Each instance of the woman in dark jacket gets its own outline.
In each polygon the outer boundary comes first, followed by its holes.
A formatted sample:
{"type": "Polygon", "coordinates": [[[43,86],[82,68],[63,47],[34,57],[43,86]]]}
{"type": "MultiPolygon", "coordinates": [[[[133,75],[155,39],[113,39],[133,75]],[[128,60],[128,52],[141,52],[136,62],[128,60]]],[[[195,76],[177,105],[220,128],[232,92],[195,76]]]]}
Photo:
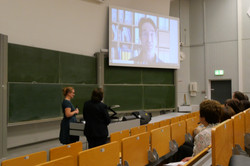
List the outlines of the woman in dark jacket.
{"type": "Polygon", "coordinates": [[[84,133],[87,138],[88,143],[90,148],[105,144],[107,141],[108,133],[108,129],[107,127],[110,122],[109,114],[108,113],[107,109],[107,105],[101,102],[103,98],[103,90],[100,88],[98,88],[93,90],[91,100],[85,102],[83,110],[83,116],[86,123],[85,126],[84,133]]]}

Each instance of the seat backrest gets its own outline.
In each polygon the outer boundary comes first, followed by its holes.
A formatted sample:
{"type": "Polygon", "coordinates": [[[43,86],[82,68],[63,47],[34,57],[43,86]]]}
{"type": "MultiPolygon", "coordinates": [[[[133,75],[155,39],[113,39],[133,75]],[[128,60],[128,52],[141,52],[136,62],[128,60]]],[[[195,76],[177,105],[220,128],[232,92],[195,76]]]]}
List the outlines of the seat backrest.
{"type": "Polygon", "coordinates": [[[42,152],[38,152],[27,155],[14,158],[2,161],[1,166],[16,166],[20,165],[25,166],[32,166],[37,165],[41,163],[43,163],[47,161],[47,152],[45,151],[40,151],[42,152]]]}
{"type": "Polygon", "coordinates": [[[212,166],[215,166],[220,165],[225,166],[229,165],[229,161],[231,156],[232,156],[233,140],[233,120],[231,119],[229,119],[225,121],[216,126],[217,127],[212,128],[212,166]]]}
{"type": "Polygon", "coordinates": [[[121,141],[122,139],[130,136],[130,130],[128,129],[126,130],[124,130],[116,132],[110,134],[110,142],[113,142],[118,141],[119,145],[119,151],[121,155],[121,141]]]}
{"type": "Polygon", "coordinates": [[[120,141],[124,138],[130,136],[130,130],[128,129],[126,130],[124,130],[116,132],[110,134],[110,142],[119,141],[120,141]]]}
{"type": "Polygon", "coordinates": [[[248,108],[248,109],[244,111],[245,115],[245,133],[250,133],[250,108],[248,108]]]}
{"type": "Polygon", "coordinates": [[[178,117],[174,117],[170,119],[170,122],[171,124],[179,122],[179,115],[178,117]]]}
{"type": "Polygon", "coordinates": [[[186,120],[188,117],[188,115],[183,115],[179,116],[179,121],[186,120]]]}
{"type": "Polygon", "coordinates": [[[120,161],[119,153],[120,153],[119,145],[120,145],[118,141],[113,142],[109,143],[99,146],[86,150],[80,152],[78,156],[79,162],[79,166],[100,166],[98,165],[107,166],[116,166],[120,161]]]}
{"type": "Polygon", "coordinates": [[[160,122],[156,122],[154,123],[150,123],[146,125],[147,127],[147,132],[149,132],[154,129],[159,128],[160,124],[160,122]]]}
{"type": "Polygon", "coordinates": [[[142,133],[146,132],[146,125],[142,125],[140,126],[131,128],[130,131],[130,135],[132,136],[142,133]]]}
{"type": "Polygon", "coordinates": [[[74,160],[72,156],[67,156],[53,160],[37,165],[35,166],[70,166],[74,165],[74,160]]]}
{"type": "Polygon", "coordinates": [[[82,152],[82,142],[74,142],[76,143],[72,143],[67,145],[58,146],[60,147],[51,148],[49,151],[50,160],[54,160],[59,158],[71,155],[73,157],[74,161],[74,166],[77,166],[78,164],[77,160],[78,154],[81,150],[82,152]]]}
{"type": "Polygon", "coordinates": [[[184,121],[179,121],[179,122],[171,124],[171,140],[175,140],[177,142],[178,146],[179,146],[183,145],[185,141],[186,127],[186,122],[184,121]]]}
{"type": "Polygon", "coordinates": [[[237,114],[231,117],[231,118],[233,121],[233,133],[234,143],[234,147],[236,144],[240,145],[240,146],[244,151],[245,149],[244,137],[245,135],[245,116],[244,112],[241,112],[237,114]]]}
{"type": "Polygon", "coordinates": [[[125,161],[127,161],[129,165],[134,166],[146,166],[144,165],[148,164],[148,158],[149,142],[149,138],[150,134],[147,132],[145,132],[143,133],[125,138],[122,141],[122,157],[123,165],[125,165],[125,161]]]}
{"type": "Polygon", "coordinates": [[[168,125],[152,130],[151,131],[151,150],[155,149],[160,157],[164,156],[165,155],[170,152],[169,145],[170,139],[171,141],[170,130],[170,125],[168,125]]]}
{"type": "Polygon", "coordinates": [[[162,126],[170,125],[170,119],[166,119],[159,122],[159,127],[164,127],[162,126]]]}
{"type": "Polygon", "coordinates": [[[186,123],[187,133],[188,133],[192,136],[194,136],[194,129],[198,126],[199,118],[194,116],[194,117],[186,119],[186,123]]]}

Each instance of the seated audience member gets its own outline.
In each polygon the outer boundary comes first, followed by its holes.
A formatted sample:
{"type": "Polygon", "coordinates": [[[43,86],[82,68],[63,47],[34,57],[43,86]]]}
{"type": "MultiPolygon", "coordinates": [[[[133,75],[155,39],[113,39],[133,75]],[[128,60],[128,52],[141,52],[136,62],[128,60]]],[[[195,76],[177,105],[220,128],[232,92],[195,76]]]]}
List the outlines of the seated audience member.
{"type": "Polygon", "coordinates": [[[219,122],[222,122],[226,120],[231,118],[231,117],[235,115],[235,111],[229,106],[225,105],[227,106],[223,105],[222,108],[222,112],[221,121],[219,122]]]}
{"type": "Polygon", "coordinates": [[[242,92],[238,91],[235,91],[233,94],[232,100],[233,99],[238,99],[239,101],[244,100],[246,100],[245,96],[242,92]]]}
{"type": "Polygon", "coordinates": [[[195,136],[194,141],[193,153],[192,157],[187,157],[182,160],[184,162],[188,161],[189,160],[193,157],[199,153],[211,144],[211,129],[219,123],[222,113],[222,108],[221,104],[217,101],[213,100],[204,100],[200,105],[200,121],[204,126],[204,128],[195,136]]]}
{"type": "Polygon", "coordinates": [[[250,104],[249,100],[242,100],[241,102],[243,106],[244,110],[246,110],[246,109],[250,108],[250,104]]]}
{"type": "Polygon", "coordinates": [[[243,104],[237,99],[227,99],[225,103],[226,106],[230,106],[235,112],[236,114],[243,111],[244,109],[243,104]]]}
{"type": "Polygon", "coordinates": [[[249,101],[249,99],[248,95],[245,94],[245,100],[249,101]]]}

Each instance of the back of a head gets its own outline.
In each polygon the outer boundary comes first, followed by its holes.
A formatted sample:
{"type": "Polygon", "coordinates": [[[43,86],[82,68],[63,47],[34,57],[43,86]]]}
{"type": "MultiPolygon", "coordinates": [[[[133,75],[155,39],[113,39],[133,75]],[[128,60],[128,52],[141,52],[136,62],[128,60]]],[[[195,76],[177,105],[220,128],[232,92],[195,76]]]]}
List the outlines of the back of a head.
{"type": "Polygon", "coordinates": [[[235,116],[235,111],[229,106],[225,105],[222,106],[222,111],[221,122],[226,121],[224,120],[230,119],[234,114],[235,116]]]}
{"type": "Polygon", "coordinates": [[[97,88],[93,90],[92,93],[91,100],[95,102],[101,102],[103,98],[103,89],[101,88],[97,88]]]}
{"type": "Polygon", "coordinates": [[[239,101],[243,100],[247,100],[246,99],[245,95],[241,92],[239,91],[235,91],[233,94],[233,99],[238,99],[239,101]]]}
{"type": "Polygon", "coordinates": [[[250,101],[248,100],[244,100],[240,101],[242,104],[244,108],[245,111],[247,109],[250,108],[250,101]]]}
{"type": "Polygon", "coordinates": [[[204,117],[207,123],[208,122],[210,124],[215,124],[220,122],[221,115],[222,113],[222,109],[221,105],[218,101],[212,100],[207,100],[203,101],[200,105],[200,117],[204,117]]]}
{"type": "Polygon", "coordinates": [[[237,99],[228,99],[227,101],[226,99],[225,105],[227,105],[231,107],[235,112],[236,114],[243,111],[244,109],[243,104],[237,99]]]}

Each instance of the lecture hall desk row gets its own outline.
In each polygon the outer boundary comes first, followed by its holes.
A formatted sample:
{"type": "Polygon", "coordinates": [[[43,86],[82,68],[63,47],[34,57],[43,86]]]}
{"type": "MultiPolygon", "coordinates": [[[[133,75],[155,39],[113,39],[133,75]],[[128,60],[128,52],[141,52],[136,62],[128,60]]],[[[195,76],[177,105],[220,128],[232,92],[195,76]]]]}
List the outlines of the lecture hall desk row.
{"type": "MultiPolygon", "coordinates": [[[[67,165],[79,166],[92,165],[90,166],[99,165],[95,162],[101,163],[105,163],[105,165],[112,165],[111,163],[115,163],[117,164],[125,161],[130,162],[130,166],[135,161],[137,161],[144,164],[148,163],[148,159],[147,154],[150,147],[158,149],[159,156],[163,156],[165,154],[169,152],[169,141],[165,141],[170,139],[170,124],[181,120],[180,124],[175,126],[182,126],[186,134],[186,124],[184,120],[189,117],[194,117],[193,122],[196,115],[197,114],[191,113],[187,116],[181,116],[177,118],[169,119],[164,120],[158,123],[153,123],[123,131],[114,133],[111,133],[111,143],[106,144],[102,146],[83,151],[82,150],[82,144],[83,143],[79,142],[50,149],[49,155],[51,160],[47,162],[47,155],[45,151],[40,152],[3,161],[1,166],[13,166],[24,165],[28,166],[41,165],[45,166],[46,165],[50,166],[51,165],[55,166],[58,165],[62,166],[67,165]],[[116,133],[121,133],[118,137],[116,133]],[[134,158],[130,159],[132,155],[134,158]],[[115,139],[119,139],[116,142],[115,139]],[[151,139],[151,145],[149,143],[151,139]],[[110,163],[106,161],[108,161],[112,162],[110,163]],[[125,133],[129,135],[125,135],[125,133]],[[70,157],[66,156],[70,155],[70,157]],[[99,157],[101,156],[105,158],[99,157]],[[126,138],[124,137],[129,136],[126,138]]],[[[178,135],[174,136],[178,138],[178,135]]],[[[182,139],[183,143],[185,141],[182,139]]]]}
{"type": "MultiPolygon", "coordinates": [[[[179,146],[185,142],[185,136],[181,133],[188,133],[194,129],[197,125],[198,116],[187,117],[185,121],[179,118],[179,122],[168,124],[165,122],[159,122],[159,127],[153,128],[155,124],[146,126],[149,131],[139,133],[133,133],[132,127],[129,132],[125,130],[118,133],[122,136],[116,136],[117,141],[112,137],[113,133],[111,133],[111,142],[107,144],[94,148],[82,151],[82,143],[79,142],[50,149],[50,161],[47,162],[47,155],[45,151],[36,153],[29,155],[7,160],[2,162],[2,166],[16,166],[21,165],[32,166],[36,165],[45,166],[65,166],[63,165],[72,166],[87,166],[104,165],[110,166],[122,163],[124,166],[126,162],[131,166],[149,165],[148,156],[148,151],[154,149],[156,150],[159,157],[161,157],[170,152],[169,145],[169,140],[175,140],[179,146]],[[188,121],[190,121],[197,124],[193,126],[188,130],[189,126],[188,121]],[[27,162],[28,160],[30,164],[20,164],[23,162],[27,162]]],[[[228,165],[230,158],[232,155],[232,149],[237,143],[244,149],[244,133],[250,133],[250,109],[236,115],[230,119],[220,124],[212,129],[212,165],[228,165]]],[[[193,159],[189,161],[186,165],[189,165],[196,160],[200,159],[211,147],[208,147],[193,159]]]]}

